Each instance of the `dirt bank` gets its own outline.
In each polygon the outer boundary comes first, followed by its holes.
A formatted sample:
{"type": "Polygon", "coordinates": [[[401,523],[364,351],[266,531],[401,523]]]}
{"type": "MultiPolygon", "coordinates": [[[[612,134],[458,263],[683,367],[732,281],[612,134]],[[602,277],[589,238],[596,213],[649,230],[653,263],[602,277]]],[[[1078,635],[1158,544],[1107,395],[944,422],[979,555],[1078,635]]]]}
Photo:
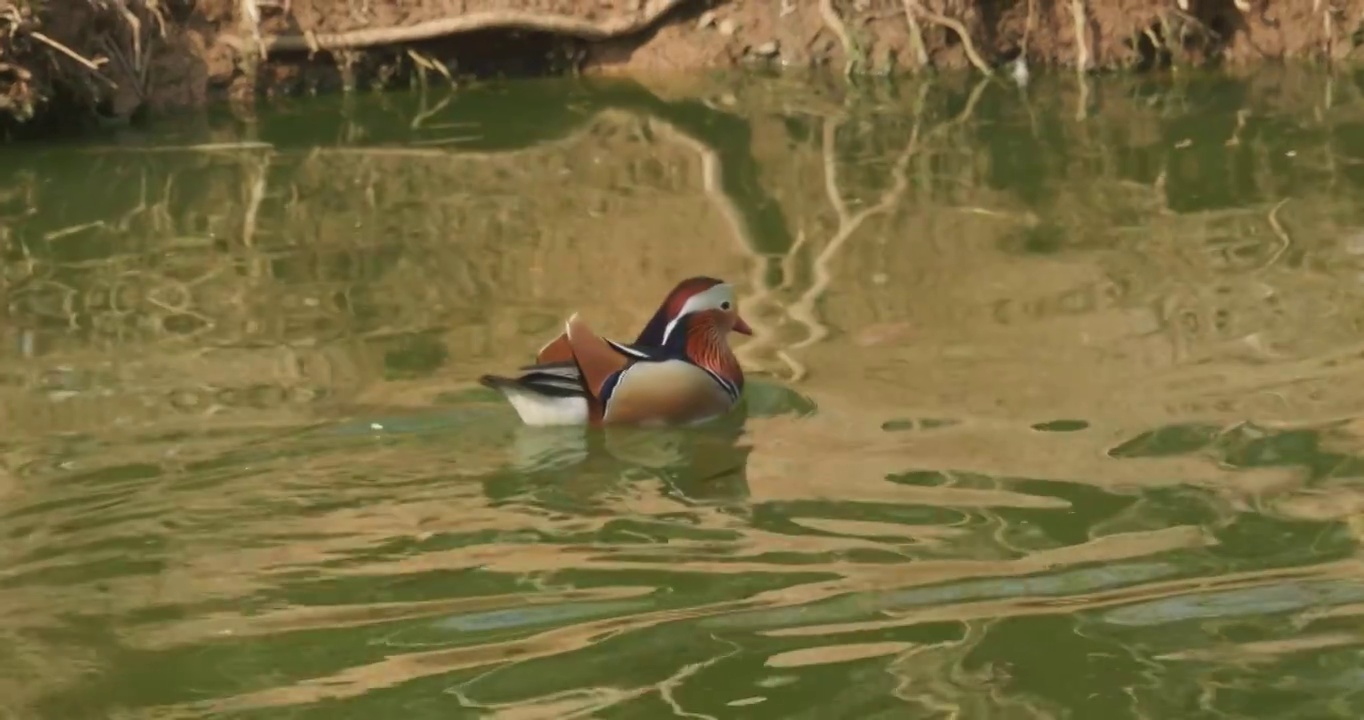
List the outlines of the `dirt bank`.
{"type": "Polygon", "coordinates": [[[794,68],[825,67],[855,75],[973,67],[978,72],[995,72],[1022,54],[1031,65],[1148,70],[1182,64],[1246,65],[1287,58],[1351,62],[1364,38],[1364,0],[1324,0],[1282,4],[1259,0],[665,0],[58,0],[34,6],[30,0],[0,0],[0,112],[10,128],[133,117],[140,111],[200,106],[216,96],[248,100],[257,96],[458,81],[465,76],[669,72],[752,64],[794,68]]]}

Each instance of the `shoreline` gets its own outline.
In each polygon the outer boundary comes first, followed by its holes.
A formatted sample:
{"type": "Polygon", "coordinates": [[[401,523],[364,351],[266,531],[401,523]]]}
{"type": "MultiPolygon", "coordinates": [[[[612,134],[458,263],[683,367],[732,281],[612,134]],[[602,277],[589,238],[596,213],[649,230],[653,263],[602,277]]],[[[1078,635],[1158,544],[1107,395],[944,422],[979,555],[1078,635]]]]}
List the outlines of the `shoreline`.
{"type": "Polygon", "coordinates": [[[570,75],[641,76],[746,68],[786,71],[818,70],[855,78],[963,70],[979,75],[1007,75],[1019,57],[1030,67],[1089,72],[1149,72],[1185,68],[1249,69],[1298,61],[1348,68],[1364,56],[1364,0],[1345,0],[1320,7],[1276,8],[1255,0],[1080,0],[1051,4],[1028,0],[1005,6],[987,0],[953,3],[942,0],[738,0],[714,3],[689,0],[454,0],[425,4],[404,0],[193,0],[169,3],[141,0],[105,6],[86,0],[56,0],[36,10],[25,0],[0,0],[0,131],[7,137],[31,136],[230,102],[249,105],[261,98],[424,86],[459,87],[468,79],[570,75]]]}

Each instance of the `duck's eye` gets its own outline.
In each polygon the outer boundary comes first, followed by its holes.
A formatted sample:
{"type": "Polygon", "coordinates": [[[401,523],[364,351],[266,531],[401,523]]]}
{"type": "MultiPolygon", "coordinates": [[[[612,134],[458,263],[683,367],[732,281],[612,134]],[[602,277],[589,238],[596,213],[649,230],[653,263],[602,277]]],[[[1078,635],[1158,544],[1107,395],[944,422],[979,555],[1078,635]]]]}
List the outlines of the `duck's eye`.
{"type": "Polygon", "coordinates": [[[725,311],[731,310],[731,303],[727,301],[721,303],[720,308],[725,311]]]}

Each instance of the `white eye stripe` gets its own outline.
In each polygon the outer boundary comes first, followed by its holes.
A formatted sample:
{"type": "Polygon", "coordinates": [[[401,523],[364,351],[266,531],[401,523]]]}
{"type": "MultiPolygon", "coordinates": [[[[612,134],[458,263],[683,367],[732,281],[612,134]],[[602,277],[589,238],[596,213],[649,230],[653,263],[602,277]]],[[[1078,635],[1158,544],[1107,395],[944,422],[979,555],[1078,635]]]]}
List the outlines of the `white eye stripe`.
{"type": "Polygon", "coordinates": [[[721,283],[694,295],[688,299],[675,318],[670,321],[665,329],[663,343],[666,344],[672,332],[681,318],[693,313],[715,309],[727,310],[733,306],[734,300],[734,291],[732,286],[727,283],[721,283]]]}

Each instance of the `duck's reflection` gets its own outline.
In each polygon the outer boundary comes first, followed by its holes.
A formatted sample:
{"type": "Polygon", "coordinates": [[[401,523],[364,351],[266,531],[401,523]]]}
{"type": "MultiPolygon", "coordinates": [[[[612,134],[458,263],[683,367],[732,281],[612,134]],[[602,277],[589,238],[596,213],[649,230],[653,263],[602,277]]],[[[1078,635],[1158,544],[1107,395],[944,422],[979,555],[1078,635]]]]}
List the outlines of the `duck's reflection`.
{"type": "Polygon", "coordinates": [[[745,427],[751,418],[793,413],[806,416],[815,410],[812,401],[789,389],[773,383],[758,381],[749,383],[744,400],[729,413],[700,424],[673,428],[609,427],[594,430],[584,427],[538,427],[518,425],[513,431],[509,448],[508,469],[518,476],[561,482],[573,482],[564,474],[631,479],[653,478],[662,481],[666,494],[687,502],[726,502],[746,499],[751,495],[746,474],[752,447],[745,439],[745,427]]]}
{"type": "Polygon", "coordinates": [[[747,411],[737,409],[728,415],[691,427],[667,428],[610,427],[606,428],[517,426],[514,430],[509,450],[508,469],[538,485],[533,478],[571,482],[564,474],[630,479],[655,478],[663,482],[669,495],[692,501],[738,500],[748,497],[747,464],[751,448],[742,442],[747,411]]]}

